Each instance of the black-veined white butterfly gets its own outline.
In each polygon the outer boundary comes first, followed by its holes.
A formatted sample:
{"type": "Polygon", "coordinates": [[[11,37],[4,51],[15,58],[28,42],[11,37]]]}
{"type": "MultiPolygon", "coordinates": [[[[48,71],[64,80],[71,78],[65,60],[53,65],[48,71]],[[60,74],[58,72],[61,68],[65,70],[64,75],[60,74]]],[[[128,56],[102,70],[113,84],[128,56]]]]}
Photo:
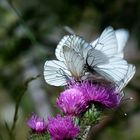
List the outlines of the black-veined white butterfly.
{"type": "Polygon", "coordinates": [[[74,46],[79,47],[84,46],[82,47],[87,47],[88,43],[87,43],[82,39],[80,37],[73,35],[75,36],[66,36],[61,40],[56,49],[56,56],[58,59],[59,60],[46,61],[45,65],[44,66],[44,75],[46,82],[52,85],[58,86],[62,86],[67,84],[67,82],[71,79],[80,80],[84,78],[85,77],[84,70],[85,72],[84,68],[86,63],[84,58],[85,52],[83,52],[83,54],[76,51],[71,47],[69,46],[74,46]],[[57,50],[60,46],[64,48],[62,49],[60,48],[61,50],[58,55],[57,50]],[[68,42],[64,43],[65,38],[69,39],[68,40],[68,42]],[[70,44],[65,44],[68,43],[70,44]],[[78,40],[75,40],[76,39],[78,40]],[[64,44],[61,44],[62,43],[64,44]]]}
{"type": "Polygon", "coordinates": [[[116,37],[116,35],[112,27],[109,27],[105,29],[99,38],[94,41],[89,44],[91,44],[93,48],[89,50],[87,56],[86,60],[87,64],[90,68],[90,69],[95,71],[106,79],[113,82],[117,82],[122,80],[125,76],[127,72],[128,68],[128,64],[127,63],[123,58],[122,47],[125,47],[123,46],[121,47],[120,45],[118,48],[118,42],[119,42],[116,37]]]}
{"type": "Polygon", "coordinates": [[[58,60],[46,61],[44,68],[44,75],[46,82],[52,85],[58,86],[62,86],[67,84],[67,81],[73,78],[77,80],[79,80],[84,79],[89,77],[89,75],[97,75],[111,82],[122,85],[123,88],[129,81],[133,76],[135,72],[135,68],[133,65],[129,65],[123,58],[123,49],[127,40],[128,36],[128,32],[122,29],[115,32],[112,27],[107,27],[103,32],[99,38],[94,41],[90,43],[88,43],[82,38],[76,35],[74,35],[64,36],[60,42],[59,43],[56,49],[55,54],[58,60]],[[125,38],[124,40],[121,38],[125,38]],[[88,69],[84,69],[88,67],[88,69]],[[90,73],[93,72],[95,73],[90,73]]]}

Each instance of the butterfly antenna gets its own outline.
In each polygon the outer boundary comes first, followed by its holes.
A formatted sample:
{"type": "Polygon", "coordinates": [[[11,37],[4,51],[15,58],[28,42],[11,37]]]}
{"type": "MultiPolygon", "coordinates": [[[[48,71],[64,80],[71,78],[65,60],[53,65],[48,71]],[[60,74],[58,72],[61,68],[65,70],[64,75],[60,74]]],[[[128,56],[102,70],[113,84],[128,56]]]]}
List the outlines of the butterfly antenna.
{"type": "MultiPolygon", "coordinates": [[[[123,99],[123,102],[130,101],[131,101],[135,98],[131,97],[128,97],[130,98],[123,99]]],[[[129,115],[125,112],[124,113],[124,109],[123,111],[121,107],[120,109],[121,113],[126,117],[129,115]]]]}
{"type": "Polygon", "coordinates": [[[70,34],[75,35],[73,34],[77,34],[68,26],[64,26],[64,30],[70,34]]]}
{"type": "Polygon", "coordinates": [[[124,117],[127,117],[129,115],[125,112],[124,111],[121,107],[120,109],[120,113],[123,114],[124,117]]]}
{"type": "Polygon", "coordinates": [[[127,98],[122,100],[124,102],[129,101],[133,101],[135,99],[132,97],[127,98]]]}

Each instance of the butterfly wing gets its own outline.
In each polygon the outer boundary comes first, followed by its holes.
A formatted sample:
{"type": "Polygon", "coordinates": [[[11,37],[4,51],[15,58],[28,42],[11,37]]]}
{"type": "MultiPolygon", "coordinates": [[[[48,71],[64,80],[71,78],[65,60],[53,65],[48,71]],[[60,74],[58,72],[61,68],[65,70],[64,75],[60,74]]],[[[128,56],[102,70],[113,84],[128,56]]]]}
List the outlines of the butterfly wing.
{"type": "Polygon", "coordinates": [[[69,36],[67,35],[63,37],[57,46],[55,50],[55,54],[57,59],[61,61],[65,61],[64,55],[63,52],[63,47],[66,43],[66,46],[70,45],[67,43],[69,38],[69,36]]]}
{"type": "Polygon", "coordinates": [[[128,66],[127,62],[124,60],[118,57],[108,57],[105,55],[101,53],[97,54],[96,55],[96,51],[93,49],[89,51],[87,59],[87,63],[93,71],[95,71],[102,76],[107,80],[114,82],[117,82],[123,79],[127,72],[128,66]],[[93,52],[95,53],[92,53],[93,52]]]}
{"type": "Polygon", "coordinates": [[[68,69],[71,73],[74,78],[74,79],[79,80],[80,80],[82,76],[84,73],[84,69],[85,61],[83,57],[73,49],[66,46],[64,46],[63,51],[66,65],[68,69]]]}
{"type": "Polygon", "coordinates": [[[129,32],[127,30],[123,29],[119,29],[115,31],[116,36],[118,44],[118,52],[117,56],[121,57],[122,59],[123,57],[123,50],[129,37],[129,32]]]}
{"type": "Polygon", "coordinates": [[[115,32],[113,28],[109,26],[110,27],[108,27],[104,30],[99,38],[94,41],[90,43],[94,49],[100,51],[106,55],[107,56],[112,56],[116,54],[118,49],[118,46],[116,37],[115,32]]]}
{"type": "Polygon", "coordinates": [[[63,50],[64,46],[66,46],[70,48],[71,48],[78,53],[83,57],[86,58],[88,50],[92,48],[84,39],[76,35],[68,35],[70,36],[66,35],[68,36],[64,36],[57,46],[56,51],[55,49],[55,54],[58,60],[63,61],[65,61],[63,50]]]}
{"type": "Polygon", "coordinates": [[[93,48],[94,49],[90,49],[87,55],[86,61],[88,65],[92,68],[94,68],[96,66],[104,64],[108,64],[109,63],[109,59],[105,54],[98,50],[96,50],[93,48]]]}
{"type": "Polygon", "coordinates": [[[91,46],[97,50],[99,50],[103,52],[108,55],[112,55],[116,54],[118,58],[119,57],[123,58],[123,50],[125,46],[129,36],[129,32],[127,30],[123,29],[119,29],[115,31],[114,31],[112,27],[109,27],[105,29],[99,38],[98,38],[94,41],[89,44],[93,45],[91,46]],[[105,49],[109,49],[107,51],[103,50],[105,49]],[[101,48],[104,47],[106,48],[101,48]],[[108,51],[110,50],[111,52],[108,51]],[[100,45],[101,44],[103,45],[100,45]]]}
{"type": "Polygon", "coordinates": [[[94,68],[96,71],[107,79],[111,81],[115,82],[119,81],[123,79],[127,72],[128,66],[127,62],[125,60],[118,58],[120,57],[116,58],[118,57],[114,57],[109,59],[109,63],[107,64],[99,65],[94,68]]]}
{"type": "Polygon", "coordinates": [[[107,27],[109,28],[106,28],[98,39],[93,42],[91,42],[91,44],[93,48],[90,50],[89,51],[87,55],[87,60],[86,58],[87,63],[90,67],[91,69],[95,71],[106,79],[113,82],[117,82],[122,80],[126,74],[127,73],[128,65],[126,61],[121,58],[122,57],[117,56],[118,52],[118,46],[115,32],[112,27],[107,27]]]}
{"type": "Polygon", "coordinates": [[[122,80],[118,82],[119,90],[121,91],[128,83],[132,78],[134,75],[136,71],[136,69],[134,65],[130,64],[129,63],[127,72],[124,78],[123,80],[122,78],[122,80]]]}
{"type": "Polygon", "coordinates": [[[68,70],[66,66],[63,62],[55,60],[50,60],[52,61],[46,61],[44,67],[44,77],[47,83],[51,85],[57,86],[61,86],[66,85],[69,78],[70,78],[71,74],[68,70]]]}

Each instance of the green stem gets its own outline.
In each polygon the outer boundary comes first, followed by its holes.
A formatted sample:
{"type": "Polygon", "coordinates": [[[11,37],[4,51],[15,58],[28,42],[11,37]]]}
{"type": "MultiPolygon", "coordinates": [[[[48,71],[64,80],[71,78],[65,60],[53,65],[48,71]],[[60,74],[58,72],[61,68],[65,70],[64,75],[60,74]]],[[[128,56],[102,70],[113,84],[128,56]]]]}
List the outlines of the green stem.
{"type": "Polygon", "coordinates": [[[13,121],[13,125],[12,123],[11,130],[9,127],[7,123],[5,121],[5,125],[7,129],[10,139],[11,140],[15,140],[14,133],[15,128],[18,117],[18,114],[19,106],[23,96],[27,89],[29,83],[33,80],[34,80],[40,76],[41,75],[36,75],[38,76],[32,77],[26,80],[23,86],[22,90],[20,90],[20,93],[18,98],[16,102],[14,116],[13,121]]]}

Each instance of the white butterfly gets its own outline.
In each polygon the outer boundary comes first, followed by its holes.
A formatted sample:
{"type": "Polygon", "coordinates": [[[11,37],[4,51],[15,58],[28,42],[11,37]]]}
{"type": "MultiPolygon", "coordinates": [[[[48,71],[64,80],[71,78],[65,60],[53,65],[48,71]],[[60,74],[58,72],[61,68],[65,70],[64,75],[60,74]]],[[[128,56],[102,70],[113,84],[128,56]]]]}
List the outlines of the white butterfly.
{"type": "Polygon", "coordinates": [[[85,61],[84,57],[85,53],[84,51],[84,47],[87,47],[88,43],[87,43],[81,38],[77,36],[65,36],[60,42],[57,47],[56,50],[56,56],[58,59],[59,60],[46,61],[46,62],[44,66],[44,77],[47,83],[48,83],[51,85],[60,86],[67,85],[67,82],[72,79],[78,80],[83,79],[84,75],[84,71],[85,61]],[[83,47],[83,52],[80,53],[75,51],[72,47],[69,46],[76,46],[78,50],[78,47],[83,47]],[[63,47],[63,49],[60,48],[63,47]],[[59,53],[57,52],[58,50],[59,52],[59,53]]]}
{"type": "Polygon", "coordinates": [[[88,78],[88,75],[91,74],[91,71],[101,76],[105,79],[109,81],[113,82],[117,84],[121,84],[123,88],[129,81],[133,76],[135,72],[135,68],[132,64],[130,68],[130,66],[123,58],[123,49],[127,40],[128,36],[128,33],[123,30],[119,30],[115,32],[112,27],[107,27],[103,32],[99,38],[89,44],[85,40],[80,37],[76,35],[64,36],[58,45],[56,49],[55,54],[58,60],[46,61],[44,68],[44,75],[46,82],[52,85],[59,86],[66,85],[69,80],[73,78],[77,80],[88,78]],[[91,69],[86,71],[85,71],[85,66],[89,68],[91,69]],[[124,42],[123,43],[123,38],[125,38],[124,42]]]}
{"type": "Polygon", "coordinates": [[[90,66],[91,69],[101,75],[107,80],[117,83],[123,79],[124,79],[129,68],[129,64],[123,58],[123,52],[122,52],[126,42],[128,35],[128,33],[123,30],[118,30],[115,32],[112,27],[109,27],[105,29],[99,38],[94,41],[89,44],[91,44],[93,48],[90,50],[88,52],[86,62],[87,60],[87,65],[90,66]],[[123,43],[123,38],[125,38],[125,39],[123,43]]]}

